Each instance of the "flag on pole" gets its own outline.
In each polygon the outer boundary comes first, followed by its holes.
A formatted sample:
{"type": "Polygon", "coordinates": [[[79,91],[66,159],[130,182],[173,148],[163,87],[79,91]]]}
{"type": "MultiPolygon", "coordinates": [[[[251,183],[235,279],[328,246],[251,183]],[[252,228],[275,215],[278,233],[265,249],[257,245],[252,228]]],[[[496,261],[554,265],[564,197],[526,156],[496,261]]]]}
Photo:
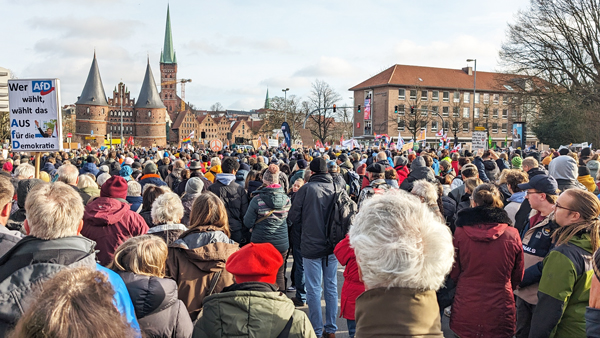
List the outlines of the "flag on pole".
{"type": "Polygon", "coordinates": [[[340,144],[341,146],[344,142],[344,138],[343,133],[340,140],[340,144]]]}
{"type": "Polygon", "coordinates": [[[434,135],[437,137],[442,137],[444,135],[443,130],[443,128],[442,128],[434,135]]]}
{"type": "Polygon", "coordinates": [[[398,147],[400,150],[404,146],[404,142],[405,143],[403,138],[400,132],[399,131],[398,138],[398,147]]]}

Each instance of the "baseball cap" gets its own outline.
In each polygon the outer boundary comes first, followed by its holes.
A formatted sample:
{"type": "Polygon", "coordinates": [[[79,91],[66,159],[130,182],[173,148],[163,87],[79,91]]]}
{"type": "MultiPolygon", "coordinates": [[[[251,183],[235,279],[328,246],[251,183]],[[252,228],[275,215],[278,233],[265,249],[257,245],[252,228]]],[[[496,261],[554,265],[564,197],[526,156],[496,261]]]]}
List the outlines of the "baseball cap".
{"type": "Polygon", "coordinates": [[[518,187],[523,190],[532,189],[545,193],[549,195],[558,195],[557,191],[558,189],[558,185],[556,181],[553,177],[545,175],[537,175],[532,177],[530,181],[526,183],[519,184],[518,187]]]}

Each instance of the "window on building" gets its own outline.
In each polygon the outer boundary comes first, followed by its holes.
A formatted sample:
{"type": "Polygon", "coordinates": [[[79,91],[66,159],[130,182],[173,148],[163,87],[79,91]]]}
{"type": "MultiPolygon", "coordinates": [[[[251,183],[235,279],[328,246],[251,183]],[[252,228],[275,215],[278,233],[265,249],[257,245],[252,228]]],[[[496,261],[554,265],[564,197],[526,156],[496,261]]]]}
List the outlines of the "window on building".
{"type": "Polygon", "coordinates": [[[444,91],[443,94],[443,102],[449,102],[449,93],[448,91],[444,91]]]}
{"type": "Polygon", "coordinates": [[[498,104],[499,100],[499,94],[493,94],[493,102],[494,104],[498,104]]]}
{"type": "Polygon", "coordinates": [[[502,112],[502,117],[503,119],[507,119],[508,117],[508,111],[507,109],[503,109],[502,112]]]}
{"type": "Polygon", "coordinates": [[[459,122],[455,121],[453,121],[452,125],[453,130],[458,131],[459,129],[459,122]]]}
{"type": "Polygon", "coordinates": [[[90,109],[88,106],[86,109],[86,113],[89,114],[90,113],[90,109]]]}
{"type": "Polygon", "coordinates": [[[463,132],[468,133],[469,131],[469,122],[464,122],[463,125],[463,132]]]}
{"type": "Polygon", "coordinates": [[[496,108],[497,109],[493,109],[493,116],[491,117],[495,118],[498,118],[498,109],[496,108]]]}
{"type": "Polygon", "coordinates": [[[401,100],[405,100],[405,89],[399,89],[398,99],[401,100]]]}
{"type": "Polygon", "coordinates": [[[443,129],[446,131],[450,130],[449,129],[449,123],[448,121],[444,121],[442,125],[443,125],[443,129]]]}
{"type": "Polygon", "coordinates": [[[405,129],[405,121],[403,120],[399,120],[398,123],[398,131],[404,131],[405,129]]]}
{"type": "Polygon", "coordinates": [[[470,93],[466,92],[464,93],[464,97],[463,99],[464,103],[470,103],[470,93]]]}
{"type": "Polygon", "coordinates": [[[428,116],[428,112],[429,108],[428,106],[422,106],[421,109],[421,115],[424,116],[428,116]]]}
{"type": "Polygon", "coordinates": [[[404,116],[405,114],[405,105],[399,105],[398,108],[398,113],[400,116],[404,116]]]}
{"type": "Polygon", "coordinates": [[[493,123],[492,126],[492,132],[494,133],[498,133],[498,125],[497,123],[493,123]]]}
{"type": "Polygon", "coordinates": [[[458,103],[460,102],[460,92],[456,91],[455,93],[454,91],[453,98],[453,102],[458,103]]]}
{"type": "Polygon", "coordinates": [[[437,102],[439,101],[439,91],[432,91],[432,101],[437,102]]]}
{"type": "Polygon", "coordinates": [[[474,118],[479,118],[480,108],[474,108],[474,118]]]}
{"type": "Polygon", "coordinates": [[[479,103],[480,99],[480,93],[475,93],[474,98],[475,101],[473,101],[477,104],[479,103]]]}
{"type": "Polygon", "coordinates": [[[483,118],[488,118],[489,112],[489,107],[488,109],[487,107],[483,109],[483,118]]]}
{"type": "Polygon", "coordinates": [[[459,117],[460,112],[460,108],[458,107],[453,107],[453,117],[459,117]]]}
{"type": "Polygon", "coordinates": [[[463,118],[469,118],[469,109],[468,107],[464,107],[463,110],[463,118]]]}
{"type": "Polygon", "coordinates": [[[489,102],[489,93],[484,93],[483,96],[483,102],[484,104],[488,104],[489,102]]]}
{"type": "Polygon", "coordinates": [[[432,113],[433,116],[437,116],[439,113],[439,107],[437,106],[433,106],[431,107],[432,113]]]}
{"type": "Polygon", "coordinates": [[[423,101],[427,101],[428,99],[428,91],[426,90],[422,90],[421,93],[421,100],[423,101]]]}
{"type": "Polygon", "coordinates": [[[442,116],[444,117],[448,117],[449,113],[449,107],[446,106],[442,108],[442,116]]]}
{"type": "Polygon", "coordinates": [[[410,100],[416,100],[417,98],[417,90],[410,90],[410,100]]]}
{"type": "Polygon", "coordinates": [[[502,128],[501,132],[504,133],[508,132],[507,131],[507,123],[502,123],[502,128]]]}
{"type": "Polygon", "coordinates": [[[506,95],[502,95],[502,103],[503,105],[507,105],[508,103],[508,96],[506,95]]]}
{"type": "Polygon", "coordinates": [[[433,132],[437,132],[438,122],[436,121],[432,121],[431,124],[431,131],[433,132]]]}
{"type": "Polygon", "coordinates": [[[517,114],[518,115],[516,110],[514,109],[512,109],[512,114],[511,114],[513,119],[517,118],[517,114]]]}

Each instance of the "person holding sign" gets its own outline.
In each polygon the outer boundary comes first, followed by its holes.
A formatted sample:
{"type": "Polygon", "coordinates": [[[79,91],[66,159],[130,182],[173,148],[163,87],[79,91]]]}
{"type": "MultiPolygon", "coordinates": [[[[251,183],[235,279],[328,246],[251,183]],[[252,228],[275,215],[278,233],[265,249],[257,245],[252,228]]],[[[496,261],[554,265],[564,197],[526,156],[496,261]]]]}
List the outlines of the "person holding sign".
{"type": "Polygon", "coordinates": [[[40,127],[40,125],[38,121],[36,120],[34,121],[37,128],[41,135],[45,138],[49,138],[53,136],[53,129],[48,127],[45,133],[40,127]]]}

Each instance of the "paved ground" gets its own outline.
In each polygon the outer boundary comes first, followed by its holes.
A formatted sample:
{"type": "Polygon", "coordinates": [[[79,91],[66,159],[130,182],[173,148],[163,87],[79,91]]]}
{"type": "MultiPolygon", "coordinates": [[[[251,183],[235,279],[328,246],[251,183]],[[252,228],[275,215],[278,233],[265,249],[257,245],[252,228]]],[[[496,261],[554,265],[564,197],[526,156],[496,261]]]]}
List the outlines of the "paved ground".
{"type": "MultiPolygon", "coordinates": [[[[349,338],[348,334],[346,322],[345,318],[337,318],[336,323],[338,327],[338,331],[336,333],[336,338],[349,338]]],[[[344,280],[343,274],[344,270],[344,266],[338,265],[338,272],[337,276],[338,280],[338,313],[339,311],[339,304],[341,296],[341,291],[344,280]]],[[[442,329],[446,338],[454,338],[455,336],[449,328],[449,318],[443,315],[442,322],[442,329]]],[[[287,262],[286,276],[288,280],[288,288],[290,285],[290,281],[289,277],[293,261],[291,254],[287,262]]],[[[288,297],[295,297],[295,291],[290,291],[292,292],[287,292],[288,297]]],[[[308,305],[298,309],[308,313],[308,305]]],[[[322,298],[322,309],[323,315],[325,312],[325,303],[322,298]]]]}

